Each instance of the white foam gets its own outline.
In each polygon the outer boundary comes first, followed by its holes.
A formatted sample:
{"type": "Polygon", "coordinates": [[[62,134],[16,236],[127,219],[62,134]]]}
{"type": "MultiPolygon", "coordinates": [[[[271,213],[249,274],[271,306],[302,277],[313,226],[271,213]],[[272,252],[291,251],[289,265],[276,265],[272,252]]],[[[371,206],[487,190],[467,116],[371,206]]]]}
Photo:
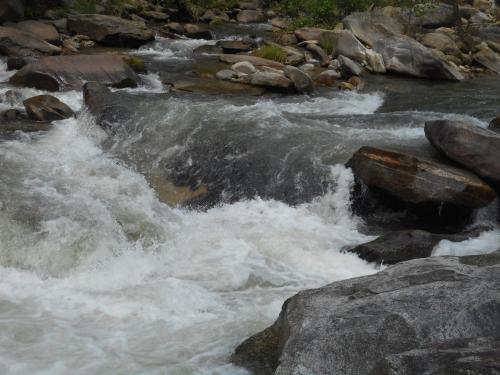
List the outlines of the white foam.
{"type": "Polygon", "coordinates": [[[7,62],[2,59],[0,59],[0,83],[5,82],[7,82],[12,75],[15,74],[15,71],[8,71],[7,68],[7,62]]]}
{"type": "Polygon", "coordinates": [[[190,60],[193,56],[193,52],[195,48],[205,45],[211,45],[215,44],[215,41],[192,39],[178,39],[176,40],[159,37],[157,37],[154,43],[148,45],[140,48],[136,53],[140,55],[148,55],[159,61],[178,60],[190,60]]]}
{"type": "Polygon", "coordinates": [[[459,256],[485,254],[490,253],[500,249],[500,228],[496,228],[496,229],[484,232],[478,237],[458,243],[445,240],[441,241],[434,249],[432,255],[435,256],[459,256]]]}
{"type": "Polygon", "coordinates": [[[349,193],[353,178],[349,170],[339,166],[332,168],[332,178],[337,184],[335,191],[311,203],[292,207],[280,202],[255,199],[218,207],[202,212],[173,209],[159,201],[143,176],[105,154],[98,145],[106,136],[85,113],[78,118],[57,122],[53,130],[44,135],[0,144],[2,207],[0,211],[0,309],[0,369],[3,374],[85,374],[108,373],[175,374],[236,374],[240,371],[227,364],[227,358],[236,345],[248,335],[270,324],[276,318],[283,300],[302,288],[321,286],[331,281],[375,272],[375,268],[353,255],[342,253],[340,249],[372,239],[357,232],[358,220],[349,210],[349,193]]]}

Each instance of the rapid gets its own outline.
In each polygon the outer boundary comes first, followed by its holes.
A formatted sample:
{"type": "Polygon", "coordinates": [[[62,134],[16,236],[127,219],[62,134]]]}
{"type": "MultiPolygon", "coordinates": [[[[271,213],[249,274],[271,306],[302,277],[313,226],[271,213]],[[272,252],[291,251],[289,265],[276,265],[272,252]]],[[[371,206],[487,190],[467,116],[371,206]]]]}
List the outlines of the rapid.
{"type": "MultiPolygon", "coordinates": [[[[408,150],[424,145],[423,122],[439,117],[465,118],[485,127],[498,82],[464,83],[465,89],[478,95],[473,104],[458,94],[457,86],[444,85],[445,97],[438,89],[432,101],[423,82],[413,83],[412,94],[397,91],[406,81],[399,78],[380,82],[358,94],[324,90],[310,97],[272,95],[262,98],[207,96],[188,93],[170,96],[163,82],[167,73],[181,74],[195,62],[193,51],[201,42],[159,40],[138,51],[152,66],[163,67],[143,77],[143,87],[116,91],[137,104],[115,133],[104,132],[84,106],[81,92],[71,91],[54,94],[78,113],[76,118],[56,122],[48,132],[19,134],[0,140],[0,374],[8,375],[167,374],[246,374],[228,362],[233,349],[246,337],[268,326],[277,316],[285,299],[304,289],[322,286],[334,281],[375,273],[380,269],[343,250],[380,236],[380,227],[371,227],[353,212],[350,199],[355,177],[343,164],[357,148],[365,144],[394,145],[408,150]],[[156,177],[165,171],[174,183],[199,188],[208,180],[212,196],[189,207],[176,204],[156,177]]],[[[478,238],[450,246],[445,240],[435,248],[436,255],[463,255],[481,252],[499,243],[500,231],[494,222],[494,206],[480,211],[475,222],[493,227],[478,238]]],[[[0,109],[22,108],[22,100],[42,92],[30,89],[16,89],[20,94],[7,100],[8,83],[0,84],[0,109]]],[[[8,80],[5,61],[0,61],[0,82],[8,80]]]]}

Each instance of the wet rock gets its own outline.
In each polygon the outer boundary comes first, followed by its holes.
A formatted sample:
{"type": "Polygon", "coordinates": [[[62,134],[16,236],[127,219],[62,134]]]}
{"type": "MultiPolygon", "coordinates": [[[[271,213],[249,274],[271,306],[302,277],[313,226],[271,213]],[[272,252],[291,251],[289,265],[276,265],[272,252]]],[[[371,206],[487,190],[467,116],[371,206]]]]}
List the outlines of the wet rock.
{"type": "Polygon", "coordinates": [[[229,81],[237,76],[237,73],[230,69],[225,69],[216,73],[216,78],[222,80],[227,80],[229,81]]]}
{"type": "Polygon", "coordinates": [[[478,237],[486,228],[481,227],[461,234],[436,234],[421,230],[407,230],[392,232],[381,236],[373,241],[358,246],[348,251],[356,254],[361,258],[369,262],[375,262],[379,264],[394,264],[413,259],[430,257],[435,246],[439,244],[442,240],[447,240],[453,242],[461,242],[478,237]]]}
{"type": "Polygon", "coordinates": [[[24,8],[23,3],[19,0],[2,0],[0,3],[0,24],[7,22],[16,22],[24,17],[24,8]]]}
{"type": "Polygon", "coordinates": [[[18,86],[31,87],[49,91],[57,91],[63,89],[80,89],[85,82],[98,81],[109,86],[120,87],[136,87],[139,79],[137,75],[123,59],[123,57],[116,55],[77,55],[73,56],[60,56],[46,57],[25,66],[9,79],[11,83],[18,86]]]}
{"type": "Polygon", "coordinates": [[[29,118],[35,121],[49,122],[69,118],[74,116],[74,112],[65,104],[55,97],[48,95],[40,95],[28,99],[23,102],[24,105],[29,118]]]}
{"type": "Polygon", "coordinates": [[[337,60],[343,77],[349,77],[354,75],[357,76],[361,75],[363,71],[363,67],[361,65],[347,57],[343,56],[339,56],[337,60]]]}
{"type": "Polygon", "coordinates": [[[13,57],[24,57],[28,56],[37,57],[44,55],[51,55],[58,54],[61,52],[60,48],[48,43],[34,35],[16,28],[0,26],[0,55],[3,55],[13,57]]]}
{"type": "Polygon", "coordinates": [[[249,55],[223,54],[219,56],[220,61],[232,65],[239,62],[246,61],[252,63],[253,66],[260,67],[265,66],[277,69],[283,69],[284,65],[281,63],[276,61],[249,55]]]}
{"type": "Polygon", "coordinates": [[[26,115],[19,110],[14,108],[10,108],[0,113],[0,118],[3,122],[7,123],[8,122],[12,122],[17,120],[26,119],[26,115]]]}
{"type": "Polygon", "coordinates": [[[288,91],[293,89],[293,82],[282,73],[276,73],[272,72],[258,71],[251,76],[251,84],[255,86],[259,86],[264,87],[270,90],[281,91],[288,91]]]}
{"type": "Polygon", "coordinates": [[[171,22],[169,23],[168,23],[162,27],[162,31],[165,30],[179,35],[183,35],[184,33],[184,28],[180,23],[176,22],[171,22]]]}
{"type": "Polygon", "coordinates": [[[237,13],[237,21],[239,22],[246,23],[250,23],[265,22],[266,20],[266,15],[260,10],[248,9],[244,9],[237,13]]]}
{"type": "Polygon", "coordinates": [[[473,56],[474,62],[500,75],[500,55],[496,53],[488,47],[484,47],[473,56]]]}
{"type": "Polygon", "coordinates": [[[439,163],[392,151],[369,147],[363,147],[354,154],[347,164],[352,170],[357,179],[361,181],[370,188],[380,191],[411,206],[447,206],[474,209],[486,206],[493,201],[496,195],[493,189],[478,177],[465,170],[439,163]]]}
{"type": "Polygon", "coordinates": [[[7,60],[7,69],[10,70],[18,70],[30,63],[35,62],[37,58],[29,57],[9,57],[7,60]]]}
{"type": "Polygon", "coordinates": [[[325,70],[318,76],[317,81],[320,84],[327,86],[334,86],[337,80],[341,77],[340,73],[334,70],[325,70]]]}
{"type": "Polygon", "coordinates": [[[209,30],[193,24],[188,24],[184,25],[184,32],[187,37],[194,39],[213,40],[214,36],[213,32],[209,30]]]}
{"type": "Polygon", "coordinates": [[[500,357],[496,356],[497,350],[478,350],[487,346],[477,344],[451,345],[459,340],[466,342],[482,342],[482,337],[498,336],[500,327],[500,254],[494,253],[465,259],[456,257],[437,257],[413,260],[390,267],[375,275],[339,281],[318,289],[302,291],[284,303],[280,316],[272,326],[246,340],[233,353],[232,362],[248,369],[257,375],[313,374],[318,375],[345,374],[464,374],[486,374],[500,371],[500,357]],[[469,368],[483,369],[470,373],[469,368]],[[479,357],[471,357],[470,353],[478,353],[479,357]],[[432,372],[437,368],[450,370],[432,372]]]}
{"type": "Polygon", "coordinates": [[[224,54],[234,54],[251,52],[253,49],[252,45],[249,44],[242,41],[222,41],[218,44],[220,45],[222,49],[224,54]]]}
{"type": "Polygon", "coordinates": [[[500,135],[491,130],[482,128],[472,124],[463,122],[448,120],[438,120],[425,123],[425,134],[427,138],[433,146],[447,157],[484,178],[497,184],[500,183],[500,135]]]}
{"type": "Polygon", "coordinates": [[[242,61],[232,65],[231,69],[236,72],[239,73],[249,74],[249,75],[254,73],[257,71],[253,64],[247,61],[242,61]]]}
{"type": "Polygon", "coordinates": [[[334,57],[345,56],[359,63],[365,62],[366,58],[366,47],[364,47],[354,35],[351,31],[347,30],[342,30],[339,35],[337,44],[336,48],[334,52],[334,57]]]}
{"type": "Polygon", "coordinates": [[[72,14],[68,16],[67,23],[68,30],[72,33],[86,35],[92,40],[103,45],[108,46],[131,48],[137,48],[144,44],[154,40],[154,33],[150,30],[140,23],[112,16],[95,14],[72,14]]]}
{"type": "Polygon", "coordinates": [[[34,35],[38,38],[52,44],[56,44],[56,45],[61,43],[60,36],[57,30],[52,24],[40,22],[40,21],[29,20],[20,22],[15,25],[16,28],[34,35]]]}
{"type": "Polygon", "coordinates": [[[284,69],[285,76],[292,81],[295,88],[298,92],[303,93],[311,92],[313,89],[313,82],[309,75],[301,70],[293,66],[287,65],[284,69]]]}

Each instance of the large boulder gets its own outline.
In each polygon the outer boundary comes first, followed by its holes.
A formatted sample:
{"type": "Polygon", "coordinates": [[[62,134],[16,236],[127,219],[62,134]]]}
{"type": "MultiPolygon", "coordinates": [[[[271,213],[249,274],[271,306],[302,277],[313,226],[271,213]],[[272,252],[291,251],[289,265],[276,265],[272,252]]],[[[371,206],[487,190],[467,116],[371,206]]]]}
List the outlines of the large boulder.
{"type": "Polygon", "coordinates": [[[74,56],[58,56],[46,57],[25,66],[9,79],[11,83],[18,86],[32,87],[49,91],[57,91],[63,89],[80,89],[85,82],[94,81],[98,81],[104,84],[116,87],[136,87],[139,79],[137,75],[123,59],[123,57],[118,55],[76,55],[74,56]]]}
{"type": "Polygon", "coordinates": [[[432,32],[424,35],[422,39],[422,43],[426,46],[430,48],[436,49],[443,52],[443,53],[452,55],[456,55],[460,53],[460,49],[459,48],[449,33],[439,32],[432,32]]]}
{"type": "Polygon", "coordinates": [[[16,24],[15,27],[19,29],[34,35],[39,38],[53,44],[60,44],[60,36],[58,32],[55,27],[51,24],[38,21],[30,20],[26,20],[28,21],[23,21],[16,24]]]}
{"type": "Polygon", "coordinates": [[[378,264],[394,264],[413,259],[430,257],[433,250],[436,245],[443,240],[447,240],[453,242],[461,242],[473,238],[478,237],[485,228],[481,227],[461,234],[440,234],[432,233],[422,230],[404,230],[392,232],[381,236],[374,240],[357,246],[349,251],[356,254],[361,258],[369,262],[375,262],[378,264]]]}
{"type": "Polygon", "coordinates": [[[378,41],[386,38],[390,36],[401,35],[404,31],[404,26],[395,17],[390,17],[383,13],[374,11],[376,12],[355,12],[343,19],[343,24],[345,29],[349,30],[361,41],[366,45],[373,46],[378,41]]]}
{"type": "Polygon", "coordinates": [[[500,183],[500,135],[492,130],[482,128],[469,123],[447,120],[438,120],[425,123],[425,133],[427,138],[434,147],[445,155],[450,159],[458,163],[482,177],[497,184],[500,183]]]}
{"type": "Polygon", "coordinates": [[[71,14],[67,20],[67,28],[72,33],[85,35],[89,37],[94,41],[107,46],[111,46],[131,48],[136,48],[154,39],[154,33],[139,22],[131,21],[112,16],[95,14],[71,14]]]}
{"type": "Polygon", "coordinates": [[[232,357],[233,363],[247,368],[257,375],[278,375],[301,374],[332,375],[461,374],[483,375],[500,373],[500,349],[498,342],[500,335],[500,252],[485,255],[460,257],[437,257],[413,260],[390,267],[375,275],[339,281],[318,289],[303,291],[286,301],[276,322],[270,327],[246,340],[235,351],[232,357]]]}
{"type": "Polygon", "coordinates": [[[48,95],[39,95],[28,99],[23,102],[24,105],[29,118],[35,121],[49,122],[58,120],[62,120],[74,116],[74,112],[65,104],[55,97],[48,95]]]}
{"type": "Polygon", "coordinates": [[[366,48],[354,35],[351,31],[347,30],[342,30],[339,35],[337,44],[336,48],[334,52],[334,57],[337,57],[341,55],[349,58],[359,63],[365,62],[366,58],[366,48]]]}
{"type": "Polygon", "coordinates": [[[454,167],[404,154],[398,152],[369,147],[361,147],[353,156],[346,165],[352,169],[357,179],[369,187],[385,193],[407,204],[427,206],[448,206],[474,209],[486,206],[495,198],[495,193],[492,188],[479,178],[470,172],[454,167]]]}
{"type": "Polygon", "coordinates": [[[431,50],[415,40],[407,36],[403,35],[404,27],[396,18],[388,16],[380,12],[358,12],[350,15],[343,20],[344,27],[352,32],[354,36],[365,44],[372,47],[374,51],[382,55],[385,67],[388,72],[414,76],[423,78],[442,79],[455,81],[459,81],[464,79],[463,75],[459,72],[457,68],[438,56],[434,55],[431,50]]]}
{"type": "Polygon", "coordinates": [[[460,81],[464,79],[463,75],[459,71],[456,66],[437,56],[428,48],[411,38],[403,35],[391,36],[379,40],[373,45],[373,49],[382,55],[387,71],[395,73],[424,78],[438,79],[456,81],[460,81]]]}
{"type": "Polygon", "coordinates": [[[0,55],[16,57],[24,57],[29,56],[36,57],[44,55],[53,55],[61,53],[61,49],[45,41],[30,33],[11,27],[4,27],[0,26],[0,55]]]}
{"type": "Polygon", "coordinates": [[[24,9],[22,0],[0,0],[0,24],[7,22],[14,22],[19,20],[24,17],[24,9]]]}

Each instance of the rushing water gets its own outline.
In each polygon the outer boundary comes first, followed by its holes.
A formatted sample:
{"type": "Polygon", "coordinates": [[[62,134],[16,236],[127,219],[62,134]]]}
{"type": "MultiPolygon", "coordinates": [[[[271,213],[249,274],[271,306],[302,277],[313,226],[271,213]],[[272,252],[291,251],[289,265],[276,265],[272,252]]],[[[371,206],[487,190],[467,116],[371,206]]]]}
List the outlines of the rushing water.
{"type": "MultiPolygon", "coordinates": [[[[84,109],[73,119],[57,122],[48,133],[19,134],[0,143],[0,373],[8,375],[105,374],[245,374],[227,362],[232,350],[246,337],[269,325],[277,316],[284,300],[298,291],[338,280],[377,272],[375,266],[341,250],[375,238],[367,234],[366,224],[351,212],[350,195],[354,176],[342,165],[357,147],[366,144],[394,144],[407,149],[424,145],[422,125],[427,118],[464,117],[485,127],[491,104],[487,89],[481,105],[471,104],[455,111],[423,106],[421,112],[391,100],[382,85],[363,93],[323,92],[315,96],[250,98],[152,94],[167,91],[160,80],[165,71],[146,75],[143,87],[114,93],[137,104],[110,134],[105,133],[84,109]],[[193,187],[206,183],[218,193],[202,203],[204,210],[193,210],[163,203],[153,185],[157,171],[193,187]]],[[[192,49],[200,42],[161,40],[140,50],[151,66],[193,63],[192,49]]],[[[435,249],[436,254],[465,254],[496,250],[500,232],[497,228],[475,239],[452,246],[444,241],[435,249]]],[[[41,92],[24,88],[12,100],[0,102],[0,109],[22,106],[22,100],[41,92]]],[[[83,109],[80,91],[55,94],[75,110],[83,109]]],[[[492,206],[479,213],[478,222],[490,223],[492,206]]],[[[8,78],[4,63],[0,63],[0,81],[8,78]]],[[[0,85],[0,99],[11,87],[0,85]]]]}

